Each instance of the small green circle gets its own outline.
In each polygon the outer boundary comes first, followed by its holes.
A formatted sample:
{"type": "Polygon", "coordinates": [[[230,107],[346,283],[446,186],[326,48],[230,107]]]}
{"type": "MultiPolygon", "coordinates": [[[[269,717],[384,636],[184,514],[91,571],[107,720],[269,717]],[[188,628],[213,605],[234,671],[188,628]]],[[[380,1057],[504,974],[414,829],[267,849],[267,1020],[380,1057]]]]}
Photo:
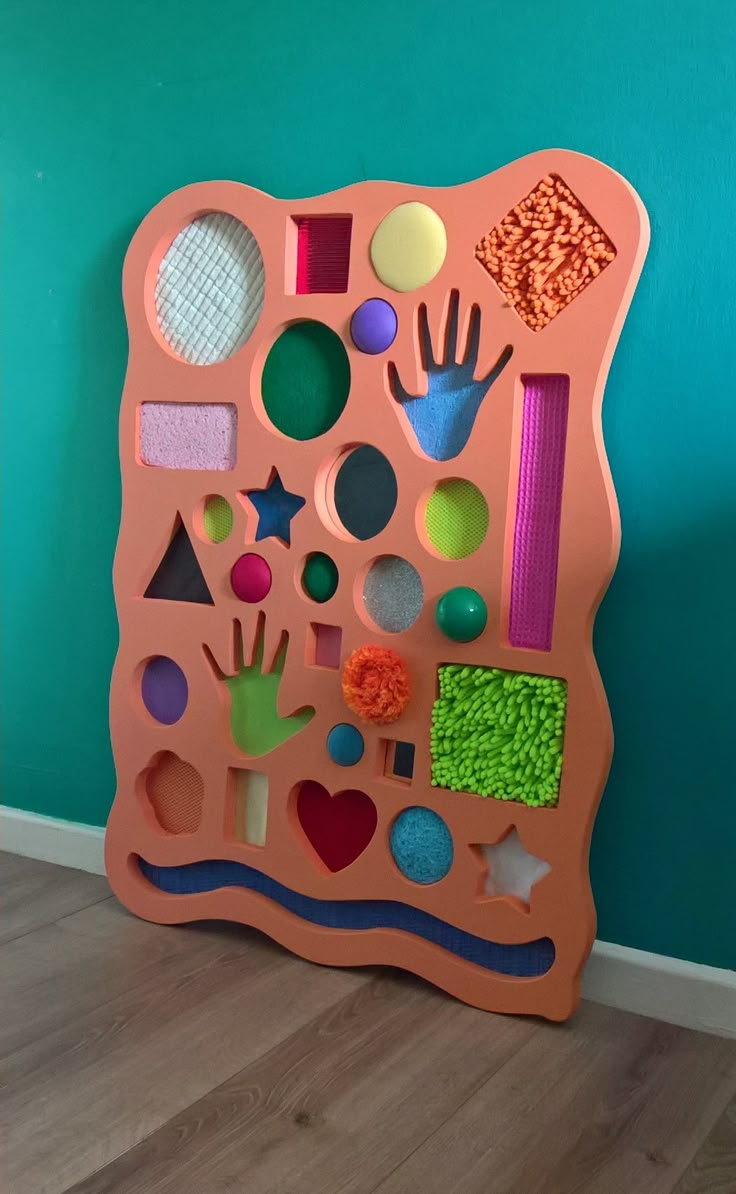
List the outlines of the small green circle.
{"type": "Polygon", "coordinates": [[[261,389],[266,414],[278,430],[293,439],[303,441],[322,435],[334,425],[345,407],[350,387],[350,367],[346,350],[341,338],[325,324],[312,320],[304,320],[291,325],[284,330],[271,347],[262,372],[261,389]]]}
{"type": "Polygon", "coordinates": [[[474,589],[462,585],[448,591],[437,602],[435,616],[438,627],[446,637],[456,642],[469,642],[482,635],[487,623],[487,606],[482,596],[474,589]]]}
{"type": "Polygon", "coordinates": [[[338,570],[333,560],[323,552],[316,552],[307,557],[302,576],[303,585],[306,592],[314,601],[321,603],[328,601],[334,594],[337,588],[339,575],[338,570]]]}
{"type": "Polygon", "coordinates": [[[205,533],[212,543],[222,543],[232,531],[234,519],[232,508],[224,497],[216,494],[206,499],[203,511],[203,522],[205,533]]]}

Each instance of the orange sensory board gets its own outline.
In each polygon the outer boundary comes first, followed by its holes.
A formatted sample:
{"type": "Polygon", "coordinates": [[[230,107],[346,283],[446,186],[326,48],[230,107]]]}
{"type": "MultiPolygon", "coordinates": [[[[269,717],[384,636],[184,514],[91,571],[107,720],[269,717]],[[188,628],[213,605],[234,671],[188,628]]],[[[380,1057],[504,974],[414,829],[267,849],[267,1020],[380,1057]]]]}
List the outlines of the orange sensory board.
{"type": "Polygon", "coordinates": [[[131,347],[119,426],[124,500],[114,579],[121,638],[112,684],[111,723],[118,787],[107,831],[106,862],[115,893],[136,915],[167,923],[222,917],[255,926],[302,956],[331,965],[390,964],[409,969],[479,1008],[564,1019],[573,1012],[596,925],[587,867],[590,833],[612,755],[612,726],[591,643],[594,615],[616,563],[620,531],[599,418],[607,369],[648,247],[648,218],[635,192],[618,174],[589,157],[554,149],[527,156],[477,181],[448,189],[369,181],[312,199],[285,202],[231,181],[195,184],[166,197],[142,222],[127,254],[123,284],[131,347]]]}

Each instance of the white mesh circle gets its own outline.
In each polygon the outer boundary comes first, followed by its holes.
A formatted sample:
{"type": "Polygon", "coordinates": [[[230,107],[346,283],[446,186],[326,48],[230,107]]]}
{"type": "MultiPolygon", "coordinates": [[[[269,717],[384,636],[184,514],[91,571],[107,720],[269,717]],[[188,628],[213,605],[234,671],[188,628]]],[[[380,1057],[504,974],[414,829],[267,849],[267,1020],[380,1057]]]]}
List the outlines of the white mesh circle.
{"type": "Polygon", "coordinates": [[[175,353],[191,364],[206,365],[225,360],[241,348],[253,331],[263,306],[264,294],[264,265],[259,247],[251,231],[234,217],[223,213],[209,213],[186,226],[175,238],[160,264],[155,293],[158,322],[165,340],[175,353]]]}

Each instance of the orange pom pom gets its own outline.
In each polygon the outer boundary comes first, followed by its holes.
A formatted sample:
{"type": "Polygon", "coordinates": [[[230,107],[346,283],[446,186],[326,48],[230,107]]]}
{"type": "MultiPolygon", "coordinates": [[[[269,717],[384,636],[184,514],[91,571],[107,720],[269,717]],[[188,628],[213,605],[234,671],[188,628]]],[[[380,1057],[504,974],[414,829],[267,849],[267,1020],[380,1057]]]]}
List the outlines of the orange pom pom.
{"type": "Polygon", "coordinates": [[[352,653],[345,664],[342,677],[342,691],[347,706],[362,720],[380,725],[389,724],[397,720],[406,708],[411,695],[409,671],[403,659],[392,649],[372,645],[359,648],[352,653]]]}

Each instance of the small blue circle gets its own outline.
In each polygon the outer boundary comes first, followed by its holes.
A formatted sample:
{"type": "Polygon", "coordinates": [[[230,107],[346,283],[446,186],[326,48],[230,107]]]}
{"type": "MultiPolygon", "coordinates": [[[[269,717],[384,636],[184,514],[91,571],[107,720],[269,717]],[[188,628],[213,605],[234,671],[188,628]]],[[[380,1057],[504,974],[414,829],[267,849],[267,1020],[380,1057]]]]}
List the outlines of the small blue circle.
{"type": "Polygon", "coordinates": [[[404,810],[393,823],[390,835],[390,844],[393,857],[398,868],[406,877],[418,883],[427,884],[437,882],[446,876],[452,864],[454,851],[452,837],[446,824],[440,816],[428,808],[416,806],[404,810]]]}
{"type": "Polygon", "coordinates": [[[351,766],[357,764],[363,756],[364,750],[364,740],[362,735],[356,727],[347,723],[339,723],[330,730],[327,739],[327,749],[332,760],[340,766],[351,766]]]}

